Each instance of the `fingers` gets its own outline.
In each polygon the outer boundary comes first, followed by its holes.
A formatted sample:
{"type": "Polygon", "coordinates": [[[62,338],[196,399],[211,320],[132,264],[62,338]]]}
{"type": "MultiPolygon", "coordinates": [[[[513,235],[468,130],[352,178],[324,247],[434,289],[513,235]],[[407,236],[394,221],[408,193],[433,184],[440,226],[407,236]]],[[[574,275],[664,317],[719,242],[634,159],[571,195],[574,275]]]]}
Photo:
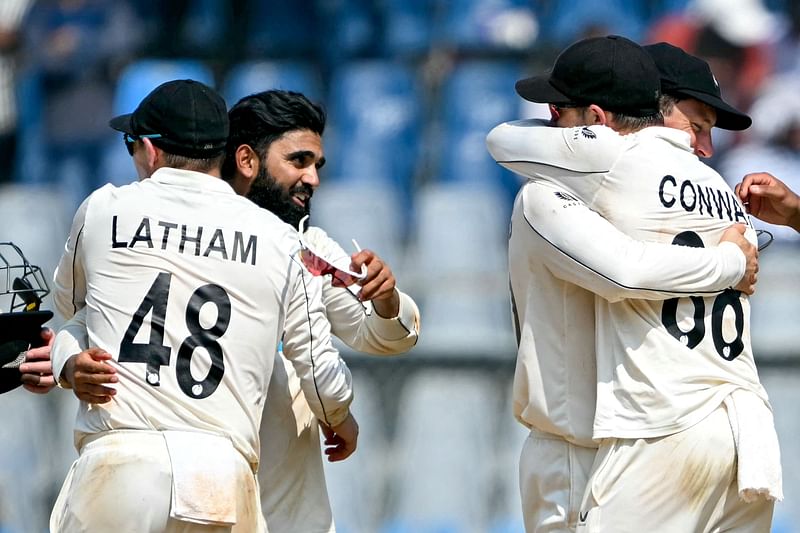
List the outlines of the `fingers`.
{"type": "Polygon", "coordinates": [[[326,445],[329,445],[324,452],[327,457],[329,462],[336,462],[344,460],[354,453],[355,449],[355,442],[349,442],[337,435],[331,442],[326,441],[326,445]]]}
{"type": "Polygon", "coordinates": [[[56,384],[54,377],[50,374],[45,374],[41,375],[37,374],[22,374],[21,379],[24,388],[30,392],[38,394],[45,394],[54,388],[56,384]]]}
{"type": "Polygon", "coordinates": [[[72,383],[75,395],[83,401],[90,403],[108,403],[118,391],[105,385],[113,384],[118,382],[117,370],[107,362],[113,356],[99,348],[92,348],[77,355],[74,361],[72,383]]]}
{"type": "Polygon", "coordinates": [[[97,386],[92,386],[79,389],[74,390],[75,395],[82,401],[92,404],[101,404],[110,402],[113,397],[116,393],[116,390],[107,387],[97,386]]]}
{"type": "Polygon", "coordinates": [[[51,328],[43,327],[41,333],[41,337],[47,347],[51,347],[55,339],[55,332],[51,328]]]}
{"type": "MultiPolygon", "coordinates": [[[[42,346],[44,347],[34,348],[30,349],[26,352],[25,361],[41,361],[45,360],[50,361],[50,356],[51,350],[50,346],[42,346]]],[[[20,369],[24,372],[24,371],[21,365],[20,369]]]]}
{"type": "Polygon", "coordinates": [[[20,365],[19,370],[23,374],[52,374],[52,367],[51,363],[48,359],[43,361],[29,362],[24,363],[20,365]]]}
{"type": "Polygon", "coordinates": [[[351,267],[356,271],[360,270],[362,265],[367,265],[367,276],[362,280],[358,284],[362,287],[359,293],[359,300],[366,301],[390,297],[394,291],[396,284],[396,280],[389,266],[383,260],[370,250],[363,250],[356,253],[351,256],[351,267]]]}

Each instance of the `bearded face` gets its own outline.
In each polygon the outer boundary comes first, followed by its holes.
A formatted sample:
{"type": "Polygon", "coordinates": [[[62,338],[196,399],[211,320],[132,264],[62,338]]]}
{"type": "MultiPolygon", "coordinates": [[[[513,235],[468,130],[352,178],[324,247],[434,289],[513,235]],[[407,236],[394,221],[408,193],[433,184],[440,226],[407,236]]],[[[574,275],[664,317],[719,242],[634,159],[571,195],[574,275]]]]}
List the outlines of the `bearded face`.
{"type": "Polygon", "coordinates": [[[291,186],[283,186],[268,171],[265,164],[262,164],[247,196],[252,201],[257,205],[272,212],[282,220],[295,228],[304,216],[310,214],[310,206],[313,189],[309,184],[301,183],[291,186]],[[297,202],[295,198],[304,198],[304,202],[297,202]]]}

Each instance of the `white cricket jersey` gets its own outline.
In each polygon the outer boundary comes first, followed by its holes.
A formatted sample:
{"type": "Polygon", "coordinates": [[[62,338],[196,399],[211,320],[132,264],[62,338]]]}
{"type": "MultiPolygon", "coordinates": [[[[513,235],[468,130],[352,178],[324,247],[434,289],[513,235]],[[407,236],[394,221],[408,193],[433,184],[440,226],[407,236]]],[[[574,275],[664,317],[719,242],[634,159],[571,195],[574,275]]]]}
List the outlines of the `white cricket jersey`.
{"type": "MultiPolygon", "coordinates": [[[[316,418],[310,410],[294,369],[279,356],[272,376],[261,428],[261,461],[259,472],[262,506],[272,533],[291,533],[297,531],[312,533],[330,532],[335,530],[326,487],[316,418]]],[[[397,318],[382,318],[374,311],[371,302],[360,302],[354,293],[359,287],[355,285],[349,288],[333,287],[329,276],[315,278],[322,284],[325,312],[331,326],[331,332],[353,349],[375,355],[391,355],[408,351],[416,344],[419,332],[419,312],[414,300],[400,290],[400,308],[397,318]]],[[[320,228],[310,227],[304,234],[304,239],[327,257],[347,256],[346,252],[320,228]]]]}
{"type": "MultiPolygon", "coordinates": [[[[742,388],[758,393],[766,402],[766,394],[759,381],[750,344],[748,298],[733,290],[712,294],[660,301],[644,299],[611,299],[586,282],[582,285],[603,298],[596,298],[597,405],[594,421],[594,437],[646,438],[670,434],[691,426],[712,412],[733,389],[742,388]]],[[[633,135],[620,136],[607,127],[549,128],[536,121],[521,121],[499,125],[489,136],[490,149],[497,162],[533,180],[545,180],[555,183],[566,202],[583,202],[634,239],[707,248],[716,245],[725,229],[740,221],[752,228],[743,208],[723,179],[694,156],[687,133],[662,127],[647,128],[633,135]]],[[[583,266],[582,259],[564,252],[562,261],[583,266]]],[[[622,263],[630,261],[629,257],[612,252],[608,259],[622,263]]],[[[695,288],[679,293],[708,294],[708,289],[695,288]]],[[[728,279],[727,285],[734,285],[742,275],[728,279]]],[[[540,222],[527,219],[536,232],[540,222]]],[[[746,235],[754,242],[754,233],[751,228],[746,235]]]]}
{"type": "MultiPolygon", "coordinates": [[[[299,244],[296,231],[245,198],[237,196],[225,181],[200,173],[162,167],[149,179],[121,187],[106,186],[94,192],[80,207],[55,276],[54,299],[57,309],[68,318],[85,306],[88,343],[112,353],[119,378],[118,391],[111,403],[91,406],[81,403],[76,426],[77,441],[87,434],[114,429],[178,429],[228,434],[237,448],[254,466],[258,461],[258,430],[276,349],[285,331],[284,352],[292,361],[313,412],[330,426],[340,424],[347,415],[352,396],[350,372],[331,344],[330,329],[324,314],[319,284],[308,283],[308,275],[295,256],[299,244]]],[[[70,351],[54,348],[54,373],[59,376],[70,351]]]]}

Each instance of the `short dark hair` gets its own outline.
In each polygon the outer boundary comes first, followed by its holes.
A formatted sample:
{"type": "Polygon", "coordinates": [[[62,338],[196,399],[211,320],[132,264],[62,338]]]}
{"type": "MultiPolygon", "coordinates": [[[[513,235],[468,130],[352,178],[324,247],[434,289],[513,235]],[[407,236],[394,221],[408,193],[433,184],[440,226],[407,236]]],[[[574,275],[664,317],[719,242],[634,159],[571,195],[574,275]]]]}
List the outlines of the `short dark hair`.
{"type": "Polygon", "coordinates": [[[661,112],[645,116],[634,116],[612,111],[613,121],[615,126],[615,130],[621,133],[630,133],[638,131],[647,127],[658,126],[664,126],[664,120],[661,112]]]}
{"type": "Polygon", "coordinates": [[[207,173],[212,170],[221,168],[225,155],[224,153],[206,158],[194,158],[169,152],[162,148],[164,162],[166,166],[172,168],[189,170],[207,173]]]}
{"type": "Polygon", "coordinates": [[[238,101],[229,111],[230,129],[222,171],[223,178],[227,180],[232,179],[236,171],[235,153],[239,146],[246,144],[252,147],[260,157],[264,157],[271,143],[290,131],[301,130],[309,130],[322,136],[326,122],[326,113],[320,105],[313,103],[301,93],[283,90],[269,90],[247,96],[238,101]]]}

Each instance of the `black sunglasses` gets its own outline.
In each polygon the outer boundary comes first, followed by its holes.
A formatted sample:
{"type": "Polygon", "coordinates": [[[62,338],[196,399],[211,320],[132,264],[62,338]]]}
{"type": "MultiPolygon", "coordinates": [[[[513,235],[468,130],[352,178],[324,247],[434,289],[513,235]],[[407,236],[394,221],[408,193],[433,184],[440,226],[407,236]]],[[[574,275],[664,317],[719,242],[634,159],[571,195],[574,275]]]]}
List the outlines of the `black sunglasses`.
{"type": "Polygon", "coordinates": [[[123,138],[126,148],[130,156],[134,156],[134,145],[137,140],[144,138],[157,139],[163,136],[160,134],[149,134],[135,135],[127,133],[123,133],[123,138]]]}
{"type": "Polygon", "coordinates": [[[766,248],[773,242],[774,238],[773,234],[767,230],[760,229],[756,231],[758,242],[758,251],[762,251],[766,248]]]}

